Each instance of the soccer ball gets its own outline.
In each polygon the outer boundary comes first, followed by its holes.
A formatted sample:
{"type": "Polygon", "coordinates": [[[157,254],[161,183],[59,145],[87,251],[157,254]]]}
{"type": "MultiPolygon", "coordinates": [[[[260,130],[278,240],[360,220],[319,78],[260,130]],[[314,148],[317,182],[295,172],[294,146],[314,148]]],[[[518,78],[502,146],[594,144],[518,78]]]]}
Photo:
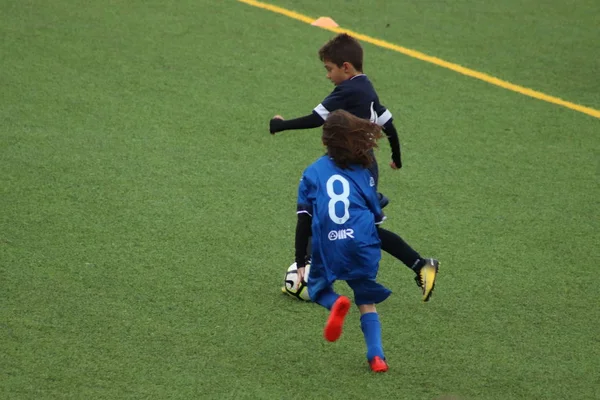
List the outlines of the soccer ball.
{"type": "MultiPolygon", "coordinates": [[[[294,262],[287,270],[284,279],[284,285],[282,288],[282,292],[291,295],[291,296],[304,301],[310,301],[310,299],[307,286],[305,282],[301,282],[298,285],[297,264],[294,262]]],[[[307,281],[309,276],[310,268],[310,264],[307,264],[305,270],[305,276],[304,280],[307,281]]]]}

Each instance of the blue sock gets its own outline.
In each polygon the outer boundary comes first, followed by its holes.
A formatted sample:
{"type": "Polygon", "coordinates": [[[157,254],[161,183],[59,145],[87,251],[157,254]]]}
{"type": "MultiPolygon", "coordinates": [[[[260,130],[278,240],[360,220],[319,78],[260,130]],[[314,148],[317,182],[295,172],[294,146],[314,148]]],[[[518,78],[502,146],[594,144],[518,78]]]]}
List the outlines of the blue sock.
{"type": "Polygon", "coordinates": [[[381,326],[377,312],[372,312],[363,314],[360,319],[361,321],[361,328],[363,332],[367,348],[367,359],[370,361],[373,357],[378,356],[384,359],[385,357],[383,351],[381,339],[381,326]]]}
{"type": "Polygon", "coordinates": [[[319,295],[319,297],[314,301],[318,304],[330,310],[335,302],[339,297],[340,296],[331,289],[329,289],[322,291],[319,295]]]}

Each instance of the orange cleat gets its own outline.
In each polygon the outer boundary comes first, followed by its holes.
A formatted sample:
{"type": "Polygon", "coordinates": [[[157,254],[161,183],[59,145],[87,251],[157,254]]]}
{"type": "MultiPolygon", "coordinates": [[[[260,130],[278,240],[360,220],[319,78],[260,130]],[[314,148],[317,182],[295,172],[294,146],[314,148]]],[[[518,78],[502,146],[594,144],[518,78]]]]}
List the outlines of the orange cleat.
{"type": "Polygon", "coordinates": [[[325,339],[331,342],[335,342],[341,336],[344,322],[346,316],[350,308],[351,304],[350,299],[344,296],[340,296],[336,301],[331,309],[330,314],[324,329],[324,335],[325,339]]]}
{"type": "Polygon", "coordinates": [[[372,371],[377,373],[380,372],[384,372],[388,371],[388,366],[385,360],[380,358],[379,356],[375,356],[372,360],[369,361],[369,364],[372,371]]]}

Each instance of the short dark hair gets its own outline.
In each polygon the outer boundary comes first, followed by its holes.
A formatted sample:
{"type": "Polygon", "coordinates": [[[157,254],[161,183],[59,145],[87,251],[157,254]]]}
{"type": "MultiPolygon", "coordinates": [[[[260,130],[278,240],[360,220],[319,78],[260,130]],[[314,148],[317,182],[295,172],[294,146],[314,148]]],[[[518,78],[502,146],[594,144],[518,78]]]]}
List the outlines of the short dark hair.
{"type": "Polygon", "coordinates": [[[340,67],[346,62],[352,64],[356,70],[362,72],[363,68],[363,49],[357,39],[345,33],[341,33],[331,39],[321,47],[318,53],[319,57],[322,62],[329,61],[340,67]]]}
{"type": "Polygon", "coordinates": [[[358,118],[346,111],[340,109],[330,113],[323,126],[322,140],[327,149],[327,153],[340,168],[346,169],[350,167],[350,164],[356,164],[366,167],[370,166],[375,161],[374,154],[372,150],[377,147],[377,139],[383,137],[380,126],[365,119],[358,118]]]}

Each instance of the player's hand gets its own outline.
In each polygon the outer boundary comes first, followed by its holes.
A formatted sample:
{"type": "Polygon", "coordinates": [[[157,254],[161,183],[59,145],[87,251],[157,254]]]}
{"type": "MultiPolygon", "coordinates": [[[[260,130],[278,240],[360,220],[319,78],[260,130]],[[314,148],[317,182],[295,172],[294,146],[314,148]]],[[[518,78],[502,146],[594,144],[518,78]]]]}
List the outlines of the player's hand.
{"type": "MultiPolygon", "coordinates": [[[[305,278],[305,267],[301,267],[297,269],[298,281],[298,287],[302,281],[303,282],[306,283],[305,278]]],[[[298,289],[297,287],[296,289],[298,289]]]]}
{"type": "Polygon", "coordinates": [[[283,117],[279,115],[275,115],[270,121],[270,134],[274,134],[277,132],[281,131],[280,127],[282,123],[279,123],[285,119],[283,117]]]}
{"type": "Polygon", "coordinates": [[[392,160],[390,163],[390,167],[395,170],[401,169],[402,167],[402,163],[400,154],[392,154],[392,160]]]}

